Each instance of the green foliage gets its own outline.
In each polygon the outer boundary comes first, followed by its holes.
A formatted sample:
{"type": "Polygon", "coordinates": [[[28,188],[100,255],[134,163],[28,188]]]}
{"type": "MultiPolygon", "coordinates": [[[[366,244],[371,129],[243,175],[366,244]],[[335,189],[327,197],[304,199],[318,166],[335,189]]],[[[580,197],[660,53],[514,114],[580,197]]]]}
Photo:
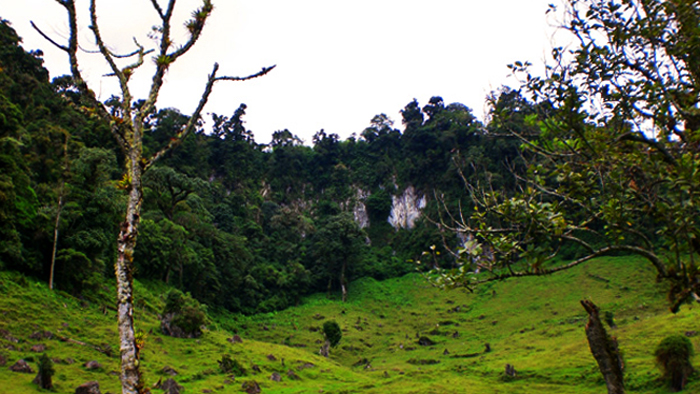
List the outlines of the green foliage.
{"type": "Polygon", "coordinates": [[[654,353],[656,360],[664,375],[664,378],[670,382],[671,388],[675,391],[681,391],[687,383],[688,378],[694,370],[690,361],[694,353],[694,348],[692,342],[686,336],[677,334],[666,337],[658,344],[654,353]]]}
{"type": "Polygon", "coordinates": [[[52,361],[45,352],[39,359],[39,373],[41,385],[41,389],[52,389],[53,387],[52,379],[56,372],[52,361]]]}
{"type": "Polygon", "coordinates": [[[219,367],[222,372],[226,374],[232,374],[237,377],[244,376],[247,374],[245,369],[241,363],[237,359],[233,359],[229,354],[223,354],[221,360],[218,361],[219,367]]]}
{"type": "Polygon", "coordinates": [[[342,338],[342,332],[340,327],[338,323],[334,321],[326,321],[323,325],[322,329],[325,339],[330,342],[331,347],[336,347],[342,338]]]}

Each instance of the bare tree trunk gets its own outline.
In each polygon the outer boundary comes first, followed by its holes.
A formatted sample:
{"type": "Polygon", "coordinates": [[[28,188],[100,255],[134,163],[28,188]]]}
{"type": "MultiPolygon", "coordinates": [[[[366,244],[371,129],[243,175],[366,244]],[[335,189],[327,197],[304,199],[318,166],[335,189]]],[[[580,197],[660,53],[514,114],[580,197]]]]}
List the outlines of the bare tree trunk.
{"type": "Polygon", "coordinates": [[[346,263],[344,262],[341,268],[340,278],[340,282],[342,294],[342,302],[346,302],[347,296],[347,290],[345,274],[346,268],[346,263]]]}
{"type": "Polygon", "coordinates": [[[132,159],[129,163],[128,173],[131,178],[126,218],[122,224],[118,240],[118,253],[115,271],[117,282],[117,302],[119,335],[120,341],[122,394],[140,394],[143,386],[139,369],[139,355],[135,340],[135,331],[133,321],[133,257],[140,220],[140,214],[142,199],[142,194],[140,182],[141,169],[137,161],[132,159]]]}
{"type": "Polygon", "coordinates": [[[55,267],[56,256],[57,252],[57,245],[59,234],[59,230],[60,218],[62,210],[63,204],[63,195],[65,183],[62,181],[59,193],[59,198],[57,206],[57,210],[55,222],[52,255],[50,268],[49,287],[52,291],[53,286],[55,267]]]}
{"type": "Polygon", "coordinates": [[[589,300],[583,300],[580,302],[590,317],[585,329],[591,352],[596,360],[600,370],[606,382],[608,394],[625,394],[623,372],[624,364],[621,358],[617,341],[614,337],[610,337],[607,333],[600,319],[598,307],[589,300]]]}

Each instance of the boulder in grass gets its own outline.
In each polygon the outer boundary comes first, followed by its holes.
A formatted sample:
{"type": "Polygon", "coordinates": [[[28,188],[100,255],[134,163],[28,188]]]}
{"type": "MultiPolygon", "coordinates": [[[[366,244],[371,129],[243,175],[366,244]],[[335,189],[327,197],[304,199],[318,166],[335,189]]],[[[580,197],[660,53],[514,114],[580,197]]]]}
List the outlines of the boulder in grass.
{"type": "Polygon", "coordinates": [[[84,365],[85,368],[90,370],[94,370],[102,368],[102,365],[98,362],[94,360],[93,360],[86,362],[84,365]]]}
{"type": "Polygon", "coordinates": [[[83,384],[76,388],[75,393],[76,394],[101,394],[99,386],[99,383],[96,381],[91,381],[83,384]]]}
{"type": "Polygon", "coordinates": [[[23,373],[33,373],[35,372],[31,367],[25,360],[21,359],[14,364],[10,367],[10,370],[14,372],[23,373]]]}
{"type": "Polygon", "coordinates": [[[160,389],[165,390],[163,391],[167,394],[179,394],[181,393],[183,388],[178,384],[177,384],[175,380],[171,378],[170,378],[161,384],[160,389]]]}
{"type": "Polygon", "coordinates": [[[247,381],[242,384],[242,389],[248,394],[257,394],[261,393],[261,389],[259,385],[256,381],[247,381]]]}
{"type": "Polygon", "coordinates": [[[273,372],[270,378],[273,381],[277,382],[281,382],[282,378],[280,374],[276,372],[273,372]]]}
{"type": "Polygon", "coordinates": [[[37,345],[33,345],[30,350],[33,352],[42,353],[46,351],[46,346],[43,344],[35,344],[37,345]]]}

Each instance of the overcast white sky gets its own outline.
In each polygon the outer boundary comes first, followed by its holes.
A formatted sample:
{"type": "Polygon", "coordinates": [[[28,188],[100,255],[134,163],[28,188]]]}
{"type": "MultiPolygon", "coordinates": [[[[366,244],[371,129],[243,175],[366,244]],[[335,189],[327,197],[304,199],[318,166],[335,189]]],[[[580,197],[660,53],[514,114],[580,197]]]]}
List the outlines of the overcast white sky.
{"type": "MultiPolygon", "coordinates": [[[[268,143],[272,132],[286,128],[309,143],[314,133],[322,129],[345,138],[364,129],[375,114],[386,113],[401,128],[399,111],[415,97],[424,106],[432,95],[442,96],[446,103],[459,102],[468,105],[481,120],[485,112],[484,97],[502,85],[518,86],[505,65],[520,59],[541,65],[551,51],[554,19],[544,14],[551,0],[273,0],[214,0],[215,9],[197,46],[170,69],[158,106],[179,108],[185,115],[195,108],[214,62],[220,63],[220,74],[243,76],[259,71],[261,67],[276,64],[277,68],[265,77],[245,82],[219,82],[204,112],[231,115],[241,102],[247,104],[246,127],[254,132],[257,143],[268,143]]],[[[67,56],[38,35],[28,23],[32,20],[59,42],[68,35],[65,10],[53,0],[1,0],[0,17],[10,20],[22,38],[25,50],[42,49],[52,77],[69,73],[67,56]]],[[[97,0],[97,6],[102,35],[114,51],[124,53],[134,51],[133,36],[146,46],[154,45],[145,35],[159,20],[149,0],[97,0]]],[[[82,54],[82,68],[92,87],[104,100],[118,88],[113,78],[103,77],[109,71],[99,55],[82,54]]],[[[93,39],[87,25],[89,0],[75,0],[80,13],[82,46],[92,49],[93,39]]],[[[201,0],[178,0],[173,24],[180,28],[201,0]]],[[[150,70],[145,65],[132,80],[135,96],[144,98],[150,78],[150,70]]],[[[187,38],[183,28],[172,36],[181,43],[187,38]]]]}

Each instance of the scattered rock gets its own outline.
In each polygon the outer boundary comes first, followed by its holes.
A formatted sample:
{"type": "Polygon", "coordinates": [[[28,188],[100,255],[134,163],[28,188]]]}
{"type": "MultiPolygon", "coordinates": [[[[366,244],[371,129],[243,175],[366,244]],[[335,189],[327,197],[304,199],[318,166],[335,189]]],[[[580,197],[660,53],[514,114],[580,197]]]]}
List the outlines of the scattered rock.
{"type": "Polygon", "coordinates": [[[505,373],[507,377],[513,378],[515,377],[517,373],[513,365],[509,364],[506,364],[505,369],[505,373]]]}
{"type": "Polygon", "coordinates": [[[261,393],[261,390],[259,384],[255,381],[247,381],[242,384],[242,389],[248,394],[257,394],[261,393]]]}
{"type": "Polygon", "coordinates": [[[426,336],[421,336],[418,341],[417,343],[421,346],[431,346],[435,345],[435,342],[426,336]]]}
{"type": "Polygon", "coordinates": [[[46,346],[43,344],[35,344],[37,345],[33,345],[30,350],[33,352],[41,353],[46,351],[46,346]]]}
{"type": "Polygon", "coordinates": [[[0,366],[5,366],[7,362],[6,358],[2,355],[0,353],[0,366]]]}
{"type": "Polygon", "coordinates": [[[270,380],[277,382],[281,382],[282,378],[280,374],[276,372],[275,372],[271,374],[270,380]]]}
{"type": "Polygon", "coordinates": [[[174,379],[170,378],[161,384],[160,388],[167,394],[180,394],[182,390],[182,386],[178,385],[175,381],[174,379]]]}
{"type": "Polygon", "coordinates": [[[207,389],[203,389],[202,392],[204,394],[209,394],[213,392],[212,390],[207,389]]]}
{"type": "Polygon", "coordinates": [[[485,345],[484,353],[488,353],[491,352],[491,348],[489,343],[485,343],[484,347],[485,345]]]}
{"type": "Polygon", "coordinates": [[[10,370],[14,372],[25,373],[34,373],[34,371],[31,367],[25,360],[21,359],[9,368],[10,370]]]}
{"type": "Polygon", "coordinates": [[[30,335],[29,338],[32,339],[36,340],[43,339],[52,339],[53,337],[53,333],[49,331],[36,331],[30,335]]]}
{"type": "Polygon", "coordinates": [[[267,359],[271,361],[276,361],[277,359],[274,355],[270,354],[268,356],[267,354],[267,359]]]}
{"type": "Polygon", "coordinates": [[[229,379],[228,378],[223,381],[223,384],[228,385],[233,383],[234,381],[234,379],[233,378],[229,379]]]}
{"type": "Polygon", "coordinates": [[[257,365],[252,365],[251,369],[255,372],[257,373],[261,373],[262,372],[259,366],[257,365]]]}
{"type": "Polygon", "coordinates": [[[172,376],[177,376],[178,374],[178,372],[173,368],[169,366],[165,366],[162,370],[162,373],[172,376]]]}
{"type": "Polygon", "coordinates": [[[310,363],[305,363],[303,364],[297,368],[297,369],[301,371],[302,370],[310,368],[314,368],[315,366],[314,364],[310,363]]]}
{"type": "Polygon", "coordinates": [[[96,381],[91,381],[83,384],[76,388],[75,393],[76,394],[101,394],[99,386],[99,383],[96,381]]]}
{"type": "Polygon", "coordinates": [[[229,342],[234,344],[239,343],[243,343],[242,339],[239,335],[235,335],[232,337],[227,339],[229,342]]]}
{"type": "Polygon", "coordinates": [[[99,369],[102,368],[102,365],[98,362],[94,360],[90,360],[83,365],[86,369],[93,370],[99,369]]]}
{"type": "Polygon", "coordinates": [[[299,380],[300,378],[292,369],[288,370],[287,375],[290,379],[295,380],[299,380]]]}
{"type": "Polygon", "coordinates": [[[312,317],[316,320],[322,320],[326,318],[318,313],[317,313],[312,317]]]}
{"type": "Polygon", "coordinates": [[[449,349],[445,349],[443,353],[443,355],[448,355],[451,353],[447,350],[449,349]]]}
{"type": "Polygon", "coordinates": [[[698,332],[696,331],[686,331],[685,334],[686,337],[693,337],[698,335],[698,332]]]}
{"type": "Polygon", "coordinates": [[[66,358],[64,361],[65,363],[71,365],[69,364],[74,364],[75,362],[75,360],[71,358],[66,358]]]}

